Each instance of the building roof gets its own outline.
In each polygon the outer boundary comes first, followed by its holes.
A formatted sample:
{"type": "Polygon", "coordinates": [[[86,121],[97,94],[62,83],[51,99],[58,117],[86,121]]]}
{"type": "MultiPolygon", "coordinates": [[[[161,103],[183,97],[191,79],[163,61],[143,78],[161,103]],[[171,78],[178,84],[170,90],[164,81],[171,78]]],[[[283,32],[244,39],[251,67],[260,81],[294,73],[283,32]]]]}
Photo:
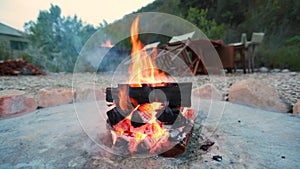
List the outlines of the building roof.
{"type": "Polygon", "coordinates": [[[23,33],[20,31],[14,28],[9,26],[2,23],[0,23],[0,34],[3,34],[11,36],[23,37],[23,33]]]}

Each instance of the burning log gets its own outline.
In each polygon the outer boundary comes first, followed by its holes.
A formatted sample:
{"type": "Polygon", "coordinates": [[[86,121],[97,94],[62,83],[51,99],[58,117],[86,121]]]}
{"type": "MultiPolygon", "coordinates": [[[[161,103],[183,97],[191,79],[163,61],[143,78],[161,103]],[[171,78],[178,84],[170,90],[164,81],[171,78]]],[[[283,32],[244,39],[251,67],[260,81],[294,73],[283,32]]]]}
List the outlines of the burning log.
{"type": "MultiPolygon", "coordinates": [[[[135,107],[135,104],[141,105],[147,103],[155,101],[157,102],[166,103],[166,104],[162,112],[157,113],[158,120],[166,124],[173,124],[177,117],[180,111],[178,107],[191,107],[191,95],[192,83],[169,83],[165,86],[161,87],[155,87],[147,86],[147,84],[143,84],[142,87],[132,87],[128,84],[121,84],[116,88],[106,88],[106,101],[110,103],[113,102],[115,103],[117,107],[107,113],[109,120],[114,124],[116,120],[115,118],[121,120],[123,116],[122,117],[120,112],[123,112],[120,105],[120,101],[119,94],[123,87],[127,87],[125,88],[130,91],[127,93],[130,99],[131,100],[135,100],[135,102],[132,106],[135,107]],[[112,111],[116,111],[117,108],[118,108],[118,117],[110,115],[112,111]]],[[[139,118],[137,114],[133,113],[135,118],[139,118]]],[[[127,115],[129,114],[124,112],[123,114],[127,115]]]]}
{"type": "Polygon", "coordinates": [[[106,88],[106,101],[112,103],[114,107],[110,110],[107,113],[109,128],[112,132],[114,136],[114,147],[122,148],[126,152],[144,152],[148,150],[151,153],[158,153],[166,157],[176,157],[185,152],[186,146],[193,129],[194,115],[194,110],[187,107],[191,105],[191,91],[192,83],[168,83],[166,86],[154,87],[144,84],[140,87],[131,87],[127,84],[121,84],[116,88],[106,88]],[[124,87],[129,90],[124,94],[128,95],[126,103],[130,103],[132,107],[137,107],[134,109],[129,109],[125,112],[120,105],[120,93],[124,87]],[[156,111],[155,116],[151,118],[151,113],[147,112],[150,104],[156,111]],[[159,136],[158,140],[152,137],[150,137],[158,132],[164,133],[159,136]],[[141,140],[135,141],[136,135],[137,133],[141,133],[141,140]],[[154,96],[152,92],[159,89],[161,91],[160,95],[156,92],[154,96]],[[118,138],[116,131],[122,131],[122,134],[118,138]],[[153,118],[155,119],[155,123],[152,123],[153,118]],[[156,100],[152,98],[150,97],[156,97],[156,100]],[[153,107],[158,107],[159,109],[154,108],[153,107]]]}
{"type": "Polygon", "coordinates": [[[123,87],[126,87],[128,92],[129,97],[134,99],[138,101],[138,104],[141,104],[148,103],[155,100],[155,101],[162,102],[169,101],[169,107],[176,107],[181,106],[190,107],[191,105],[191,95],[192,83],[186,83],[165,83],[164,86],[152,87],[148,85],[150,84],[142,84],[142,87],[132,87],[131,88],[129,84],[119,84],[117,88],[106,88],[106,100],[107,102],[111,102],[115,101],[115,102],[118,106],[119,100],[118,94],[123,87]]]}
{"type": "Polygon", "coordinates": [[[185,152],[187,144],[191,135],[193,131],[194,116],[190,117],[186,116],[187,112],[190,114],[194,112],[192,108],[181,109],[179,113],[175,123],[171,125],[164,123],[160,123],[159,118],[157,123],[158,128],[153,127],[152,124],[143,121],[139,116],[138,111],[134,111],[130,119],[126,116],[119,112],[117,108],[113,108],[113,109],[107,112],[107,114],[114,114],[113,117],[118,118],[118,121],[110,116],[111,120],[109,118],[107,122],[109,124],[108,128],[111,132],[113,140],[112,146],[116,149],[120,150],[121,148],[122,153],[143,152],[147,152],[151,154],[159,154],[165,157],[176,157],[185,152]],[[141,137],[145,137],[137,141],[135,137],[137,133],[141,133],[142,131],[141,137]],[[166,131],[158,137],[150,137],[162,131],[166,131]],[[124,133],[118,137],[116,132],[121,130],[126,133],[124,133]],[[133,120],[134,114],[138,116],[133,120]],[[160,131],[159,126],[163,129],[160,131]]]}

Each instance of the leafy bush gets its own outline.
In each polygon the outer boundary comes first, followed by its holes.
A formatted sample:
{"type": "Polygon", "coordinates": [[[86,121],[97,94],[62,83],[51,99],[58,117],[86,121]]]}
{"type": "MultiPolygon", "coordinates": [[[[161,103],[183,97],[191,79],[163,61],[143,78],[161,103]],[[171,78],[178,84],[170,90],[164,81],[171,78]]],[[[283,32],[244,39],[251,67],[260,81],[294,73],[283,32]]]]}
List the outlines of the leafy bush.
{"type": "Polygon", "coordinates": [[[257,62],[256,61],[257,66],[266,66],[272,68],[287,68],[293,71],[300,71],[300,36],[295,36],[291,38],[290,38],[283,42],[280,46],[276,48],[268,44],[259,47],[256,54],[257,62]]]}
{"type": "Polygon", "coordinates": [[[40,11],[38,18],[36,22],[31,21],[25,24],[25,29],[29,39],[31,41],[28,51],[27,49],[28,58],[37,64],[50,71],[55,72],[72,72],[78,55],[83,45],[90,36],[96,31],[94,27],[90,25],[83,25],[82,21],[75,16],[73,17],[61,17],[61,9],[55,5],[51,5],[49,11],[40,11]]]}
{"type": "Polygon", "coordinates": [[[208,38],[214,39],[218,39],[223,36],[224,32],[224,25],[222,24],[218,25],[215,21],[214,19],[209,20],[207,17],[208,9],[202,9],[200,10],[196,8],[191,7],[190,9],[189,7],[188,13],[186,19],[191,22],[198,26],[199,29],[205,33],[208,38]]]}

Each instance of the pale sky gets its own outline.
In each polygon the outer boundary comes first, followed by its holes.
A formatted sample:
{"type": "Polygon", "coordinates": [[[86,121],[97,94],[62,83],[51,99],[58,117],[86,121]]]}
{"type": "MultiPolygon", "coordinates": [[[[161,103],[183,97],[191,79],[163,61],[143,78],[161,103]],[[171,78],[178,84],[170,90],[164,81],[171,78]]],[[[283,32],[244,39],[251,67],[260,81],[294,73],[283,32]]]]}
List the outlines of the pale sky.
{"type": "Polygon", "coordinates": [[[40,10],[49,10],[50,4],[57,5],[61,8],[62,12],[62,16],[74,16],[75,14],[85,22],[97,26],[102,23],[104,19],[109,23],[122,18],[123,16],[132,12],[136,11],[142,7],[154,1],[155,0],[0,0],[0,22],[6,24],[22,31],[24,30],[23,27],[24,23],[31,20],[36,21],[40,10]]]}

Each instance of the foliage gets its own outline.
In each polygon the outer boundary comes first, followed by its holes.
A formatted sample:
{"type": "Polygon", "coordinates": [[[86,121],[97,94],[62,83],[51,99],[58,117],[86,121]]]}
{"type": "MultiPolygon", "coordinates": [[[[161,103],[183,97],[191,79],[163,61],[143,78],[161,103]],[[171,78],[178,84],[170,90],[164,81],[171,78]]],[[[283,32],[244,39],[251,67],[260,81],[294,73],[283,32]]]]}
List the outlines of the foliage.
{"type": "Polygon", "coordinates": [[[36,22],[32,21],[25,24],[25,30],[28,35],[29,40],[31,41],[29,49],[28,54],[42,66],[50,71],[58,72],[59,71],[64,71],[71,72],[75,63],[78,53],[85,42],[91,35],[93,33],[96,31],[94,27],[90,25],[83,25],[82,21],[75,16],[73,17],[61,17],[61,9],[55,5],[51,5],[49,11],[40,11],[39,15],[36,22]]]}
{"type": "MultiPolygon", "coordinates": [[[[296,0],[288,0],[284,1],[276,0],[247,0],[243,1],[235,0],[204,0],[200,2],[197,0],[155,0],[154,2],[140,9],[136,12],[163,12],[179,16],[191,22],[197,26],[211,39],[222,39],[226,43],[239,42],[241,37],[241,33],[247,33],[249,39],[252,32],[265,32],[265,37],[263,43],[257,47],[256,54],[256,62],[257,66],[265,66],[281,68],[289,68],[295,70],[300,70],[299,56],[300,8],[300,1],[296,0]]],[[[62,17],[60,7],[52,5],[49,11],[40,11],[39,15],[36,22],[30,21],[25,26],[28,36],[32,43],[29,48],[27,57],[51,71],[72,71],[73,66],[79,51],[84,43],[96,29],[90,25],[84,25],[81,20],[76,17],[62,17]]],[[[104,21],[99,26],[104,33],[104,37],[94,37],[103,40],[110,39],[114,44],[117,40],[122,39],[122,43],[116,45],[121,48],[130,48],[130,40],[124,36],[128,34],[131,22],[133,20],[132,15],[129,14],[122,19],[111,24],[104,21]]],[[[142,41],[146,43],[150,43],[163,37],[155,37],[146,35],[141,37],[142,41]]],[[[161,27],[172,32],[176,28],[168,27],[168,23],[162,23],[161,27]]],[[[151,17],[147,21],[140,24],[151,24],[151,17]]],[[[167,41],[164,36],[161,42],[167,41]]]]}
{"type": "MultiPolygon", "coordinates": [[[[240,42],[241,33],[247,33],[249,39],[252,32],[264,32],[265,35],[263,44],[259,45],[256,51],[257,64],[271,67],[284,68],[289,68],[295,70],[300,70],[299,57],[297,47],[295,44],[291,45],[288,41],[298,36],[300,31],[300,0],[288,0],[284,1],[278,0],[247,0],[243,1],[237,0],[204,0],[200,2],[196,0],[180,0],[176,9],[172,10],[172,6],[166,11],[160,11],[163,12],[174,11],[169,14],[172,14],[183,17],[196,25],[209,36],[207,38],[222,39],[226,43],[240,42]],[[214,30],[204,28],[198,21],[202,19],[206,19],[206,21],[214,21],[217,25],[213,24],[216,28],[220,28],[220,30],[216,30],[217,34],[206,33],[214,30]],[[224,33],[222,35],[222,29],[224,29],[224,33]],[[204,17],[204,11],[207,10],[204,17]]],[[[149,11],[158,11],[163,5],[172,1],[173,0],[156,0],[151,4],[138,11],[140,12],[149,11]]],[[[203,22],[205,26],[209,25],[209,22],[203,22]]]]}
{"type": "Polygon", "coordinates": [[[202,9],[200,10],[196,8],[191,8],[193,7],[189,8],[186,19],[191,22],[197,25],[199,29],[205,33],[206,35],[212,39],[217,39],[223,35],[224,33],[224,26],[223,24],[219,25],[218,26],[214,19],[210,20],[207,19],[207,14],[208,10],[206,9],[202,9]]]}
{"type": "Polygon", "coordinates": [[[273,48],[267,45],[261,46],[263,47],[258,50],[257,54],[257,62],[258,66],[266,66],[272,68],[282,68],[280,69],[286,68],[290,69],[293,71],[300,71],[300,36],[295,36],[293,37],[288,39],[281,45],[276,49],[273,48]]]}

